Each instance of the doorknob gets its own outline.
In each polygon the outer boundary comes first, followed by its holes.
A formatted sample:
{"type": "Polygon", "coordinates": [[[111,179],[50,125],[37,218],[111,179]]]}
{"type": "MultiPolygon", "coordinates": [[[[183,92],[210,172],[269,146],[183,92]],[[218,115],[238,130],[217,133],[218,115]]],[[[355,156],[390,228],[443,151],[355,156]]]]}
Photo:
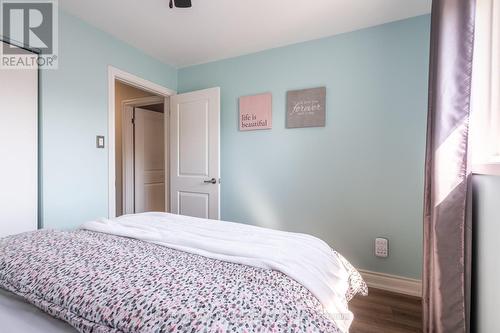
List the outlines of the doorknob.
{"type": "Polygon", "coordinates": [[[217,182],[218,181],[214,178],[213,178],[209,180],[205,180],[204,183],[209,184],[216,184],[217,182]]]}

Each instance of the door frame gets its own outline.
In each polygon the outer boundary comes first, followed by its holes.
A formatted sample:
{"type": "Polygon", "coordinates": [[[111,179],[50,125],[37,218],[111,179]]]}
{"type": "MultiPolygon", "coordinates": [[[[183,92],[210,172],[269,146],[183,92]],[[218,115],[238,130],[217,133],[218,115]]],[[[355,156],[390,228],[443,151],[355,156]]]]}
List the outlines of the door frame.
{"type": "MultiPolygon", "coordinates": [[[[133,137],[131,117],[126,112],[126,107],[132,107],[132,108],[169,102],[169,98],[163,98],[159,96],[149,96],[151,97],[135,98],[136,99],[123,100],[121,108],[122,112],[122,170],[122,206],[124,215],[127,210],[128,205],[133,203],[134,191],[135,186],[133,174],[134,162],[134,148],[132,143],[133,137]]],[[[169,211],[169,193],[166,186],[165,197],[165,207],[166,211],[169,211]]],[[[167,186],[168,184],[168,176],[169,172],[167,163],[165,163],[165,180],[167,186]]],[[[168,153],[168,136],[165,139],[165,154],[168,153]]],[[[169,157],[165,155],[165,161],[169,161],[169,157]]],[[[165,112],[166,107],[164,107],[164,117],[166,117],[165,112]]],[[[167,125],[167,121],[165,121],[165,125],[167,125]]]]}
{"type": "MultiPolygon", "coordinates": [[[[108,67],[108,218],[116,217],[116,176],[115,169],[116,165],[115,154],[116,149],[115,142],[116,129],[115,128],[115,81],[119,81],[135,87],[164,97],[164,102],[165,126],[169,126],[169,97],[176,94],[176,91],[144,79],[110,65],[108,67]]],[[[169,161],[168,149],[165,153],[166,162],[169,161]]],[[[168,163],[165,166],[167,170],[168,163]]],[[[168,145],[165,145],[167,150],[168,145]]]]}

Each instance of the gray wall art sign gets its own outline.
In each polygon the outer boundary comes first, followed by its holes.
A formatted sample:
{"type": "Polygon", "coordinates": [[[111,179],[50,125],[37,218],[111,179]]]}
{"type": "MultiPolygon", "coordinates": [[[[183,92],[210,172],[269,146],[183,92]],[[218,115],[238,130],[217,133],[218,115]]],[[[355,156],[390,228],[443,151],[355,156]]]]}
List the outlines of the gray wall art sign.
{"type": "Polygon", "coordinates": [[[325,127],[326,88],[325,87],[321,87],[315,88],[301,90],[287,91],[287,104],[286,127],[289,128],[317,127],[325,127]]]}

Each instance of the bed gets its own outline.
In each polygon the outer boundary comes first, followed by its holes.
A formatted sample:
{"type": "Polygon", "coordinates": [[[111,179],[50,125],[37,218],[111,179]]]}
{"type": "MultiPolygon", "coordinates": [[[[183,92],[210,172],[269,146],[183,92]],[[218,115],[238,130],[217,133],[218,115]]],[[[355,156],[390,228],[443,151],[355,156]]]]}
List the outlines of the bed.
{"type": "MultiPolygon", "coordinates": [[[[85,223],[80,229],[68,231],[43,230],[7,237],[0,240],[0,304],[6,301],[6,295],[16,295],[16,302],[22,299],[54,318],[64,321],[80,332],[324,332],[347,333],[352,319],[352,314],[348,309],[348,301],[357,294],[367,294],[367,288],[359,273],[340,255],[319,239],[308,235],[278,231],[235,223],[201,219],[164,213],[143,213],[110,220],[102,219],[85,223]]],[[[49,323],[64,331],[69,328],[57,321],[49,323]]]]}

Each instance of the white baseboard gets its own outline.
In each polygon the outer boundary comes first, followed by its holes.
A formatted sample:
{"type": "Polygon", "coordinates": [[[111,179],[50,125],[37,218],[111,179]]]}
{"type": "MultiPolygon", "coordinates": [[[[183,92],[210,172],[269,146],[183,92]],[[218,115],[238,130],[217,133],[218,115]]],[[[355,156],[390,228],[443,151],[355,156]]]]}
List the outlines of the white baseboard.
{"type": "Polygon", "coordinates": [[[376,272],[365,270],[359,270],[366,283],[369,287],[412,296],[421,297],[422,291],[422,285],[421,280],[414,279],[398,276],[376,272]]]}

